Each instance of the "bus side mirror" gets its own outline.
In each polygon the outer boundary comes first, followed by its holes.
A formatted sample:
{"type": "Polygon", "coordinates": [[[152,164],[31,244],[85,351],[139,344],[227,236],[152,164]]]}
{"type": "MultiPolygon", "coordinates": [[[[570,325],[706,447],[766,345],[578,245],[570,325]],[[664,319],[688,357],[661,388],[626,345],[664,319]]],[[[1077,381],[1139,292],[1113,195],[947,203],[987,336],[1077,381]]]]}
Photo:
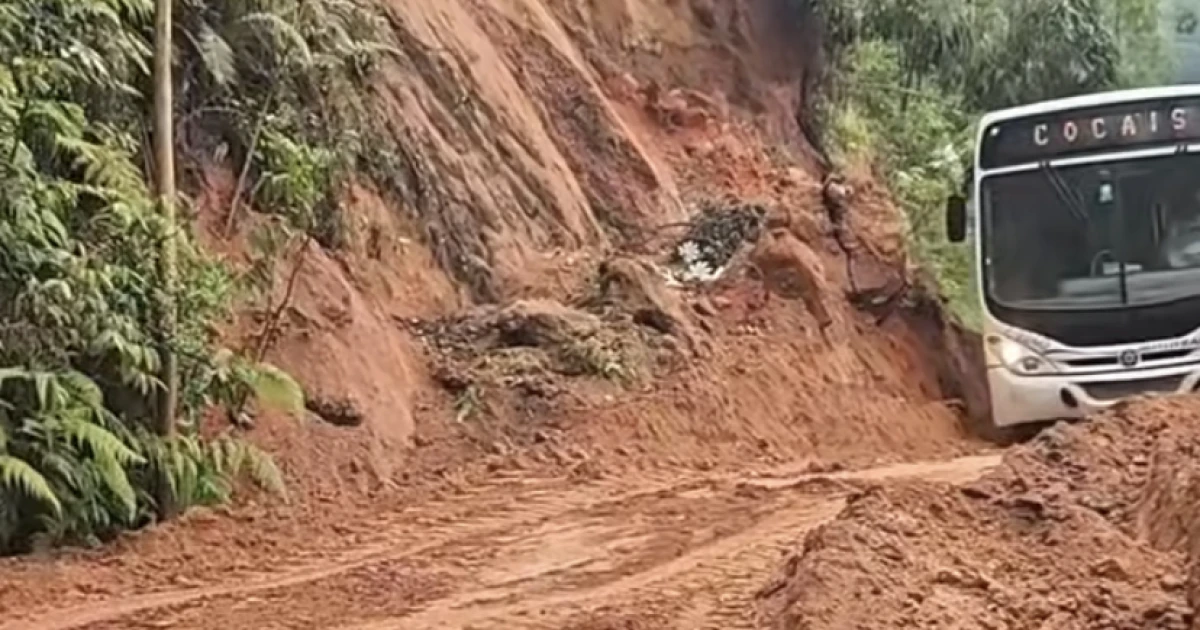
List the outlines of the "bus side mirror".
{"type": "Polygon", "coordinates": [[[946,210],[946,225],[947,235],[950,242],[958,243],[964,241],[966,236],[966,201],[964,197],[957,195],[952,195],[947,199],[946,210]]]}

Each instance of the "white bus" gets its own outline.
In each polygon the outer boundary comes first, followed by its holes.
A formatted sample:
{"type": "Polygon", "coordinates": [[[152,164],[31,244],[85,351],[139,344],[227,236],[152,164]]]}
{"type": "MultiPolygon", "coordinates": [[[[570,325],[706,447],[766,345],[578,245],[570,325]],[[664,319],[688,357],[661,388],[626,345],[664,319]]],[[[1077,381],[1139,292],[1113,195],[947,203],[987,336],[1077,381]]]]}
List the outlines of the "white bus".
{"type": "Polygon", "coordinates": [[[993,424],[999,427],[1085,416],[1135,394],[1192,392],[1200,380],[1200,84],[1120,91],[1048,101],[990,113],[980,123],[967,197],[952,196],[947,205],[947,230],[951,241],[962,242],[970,232],[975,251],[973,278],[982,307],[984,345],[993,424]]]}

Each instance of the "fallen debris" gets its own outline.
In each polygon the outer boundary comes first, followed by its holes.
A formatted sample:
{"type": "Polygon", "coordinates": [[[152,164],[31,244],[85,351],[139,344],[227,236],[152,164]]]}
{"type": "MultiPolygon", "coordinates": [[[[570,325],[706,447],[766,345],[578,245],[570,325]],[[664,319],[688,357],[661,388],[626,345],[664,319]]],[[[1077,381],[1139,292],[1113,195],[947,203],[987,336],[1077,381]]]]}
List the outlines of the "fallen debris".
{"type": "Polygon", "coordinates": [[[1134,403],[1079,425],[1060,424],[1005,455],[1002,465],[965,489],[939,484],[913,484],[873,489],[851,502],[837,520],[813,531],[762,592],[762,607],[777,630],[907,627],[1014,628],[1048,629],[1143,628],[1186,630],[1195,626],[1200,495],[1193,471],[1200,448],[1200,427],[1194,422],[1200,401],[1183,397],[1134,403]]]}
{"type": "Polygon", "coordinates": [[[329,397],[317,395],[308,397],[305,402],[306,409],[324,421],[335,426],[348,427],[357,427],[363,424],[365,416],[357,404],[352,399],[341,397],[329,397]]]}
{"type": "Polygon", "coordinates": [[[772,224],[750,256],[750,262],[758,271],[764,287],[763,299],[759,307],[764,306],[772,294],[788,299],[802,301],[810,314],[814,317],[822,333],[833,324],[833,318],[826,304],[826,281],[823,267],[818,257],[809,247],[793,236],[786,226],[772,224]]]}
{"type": "Polygon", "coordinates": [[[631,311],[619,308],[604,317],[551,300],[520,300],[508,305],[482,307],[463,315],[431,321],[409,321],[404,324],[424,341],[432,363],[434,380],[453,396],[460,418],[491,407],[484,398],[501,392],[514,393],[523,404],[555,400],[564,389],[564,379],[591,377],[626,385],[638,380],[643,373],[644,354],[649,346],[645,337],[662,335],[660,328],[686,330],[685,326],[656,307],[653,299],[643,293],[639,309],[631,311]],[[658,325],[647,327],[645,313],[657,314],[662,318],[658,325]]]}
{"type": "Polygon", "coordinates": [[[629,258],[617,258],[604,262],[599,269],[598,290],[600,303],[609,307],[614,307],[629,314],[634,322],[663,334],[679,337],[690,346],[694,344],[696,334],[686,315],[682,300],[676,295],[669,291],[653,265],[646,261],[629,258]]]}
{"type": "Polygon", "coordinates": [[[670,262],[676,267],[671,272],[672,279],[680,283],[710,282],[722,276],[734,256],[748,244],[756,242],[760,236],[768,210],[762,205],[737,203],[724,205],[716,202],[706,202],[690,222],[688,231],[673,249],[670,262]]]}

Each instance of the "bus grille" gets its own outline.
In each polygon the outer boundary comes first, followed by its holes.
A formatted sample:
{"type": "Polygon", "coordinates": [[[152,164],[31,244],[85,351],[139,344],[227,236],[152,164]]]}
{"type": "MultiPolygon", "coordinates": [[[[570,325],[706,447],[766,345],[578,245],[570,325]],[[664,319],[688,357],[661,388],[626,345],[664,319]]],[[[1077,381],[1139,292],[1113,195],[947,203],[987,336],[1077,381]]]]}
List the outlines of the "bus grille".
{"type": "Polygon", "coordinates": [[[1104,401],[1110,401],[1145,393],[1173,393],[1177,391],[1185,375],[1175,375],[1149,379],[1118,381],[1100,381],[1088,382],[1079,384],[1093,399],[1104,401]]]}
{"type": "MultiPolygon", "coordinates": [[[[1118,366],[1118,357],[1114,355],[1080,357],[1065,360],[1064,363],[1072,367],[1087,368],[1098,368],[1114,366],[1118,366]]],[[[1148,363],[1180,359],[1192,354],[1192,348],[1182,350],[1171,350],[1148,352],[1141,355],[1141,362],[1148,363]]]]}

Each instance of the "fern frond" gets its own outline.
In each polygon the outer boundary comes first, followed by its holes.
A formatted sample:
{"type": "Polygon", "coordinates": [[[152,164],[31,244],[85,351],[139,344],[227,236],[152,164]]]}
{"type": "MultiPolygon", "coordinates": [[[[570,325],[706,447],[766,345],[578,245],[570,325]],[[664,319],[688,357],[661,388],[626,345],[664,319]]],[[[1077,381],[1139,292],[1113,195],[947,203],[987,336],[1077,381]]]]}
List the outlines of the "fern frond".
{"type": "Polygon", "coordinates": [[[0,368],[0,386],[2,386],[6,380],[17,379],[21,380],[29,378],[29,373],[25,368],[18,366],[9,366],[11,367],[0,368]]]}
{"type": "Polygon", "coordinates": [[[70,387],[76,397],[91,410],[98,411],[103,409],[103,394],[100,388],[93,380],[82,373],[75,371],[64,372],[61,377],[66,385],[70,387]]]}
{"type": "Polygon", "coordinates": [[[173,497],[179,497],[178,477],[174,460],[174,453],[170,450],[168,443],[157,437],[146,434],[142,436],[139,441],[149,468],[160,478],[166,481],[168,490],[173,497]]]}
{"type": "Polygon", "coordinates": [[[284,44],[283,49],[288,53],[297,54],[305,66],[312,64],[312,52],[304,36],[294,25],[278,15],[273,13],[263,11],[248,14],[241,17],[240,22],[251,25],[255,25],[263,27],[284,44]]]}
{"type": "Polygon", "coordinates": [[[72,457],[68,457],[69,451],[47,451],[41,456],[38,467],[44,476],[55,479],[60,483],[72,488],[78,489],[81,485],[79,475],[80,467],[79,462],[72,457]]]}
{"type": "Polygon", "coordinates": [[[153,0],[105,0],[111,7],[123,14],[141,21],[149,20],[153,15],[154,5],[153,0]]]}
{"type": "Polygon", "coordinates": [[[210,444],[211,456],[216,470],[220,475],[230,477],[238,475],[245,463],[245,451],[238,442],[230,439],[217,439],[210,444]]]}
{"type": "Polygon", "coordinates": [[[237,78],[237,71],[235,61],[235,54],[231,45],[205,22],[200,28],[200,32],[193,38],[194,44],[209,75],[218,86],[225,87],[231,84],[237,78]]]}
{"type": "Polygon", "coordinates": [[[96,424],[80,419],[72,419],[62,422],[62,429],[70,441],[77,446],[89,448],[95,455],[97,459],[110,459],[124,466],[137,465],[145,463],[145,459],[126,445],[110,431],[96,424]]]}
{"type": "Polygon", "coordinates": [[[196,496],[200,473],[197,458],[189,456],[186,448],[189,442],[188,438],[179,438],[170,445],[170,465],[169,474],[175,480],[176,494],[176,499],[181,500],[186,504],[191,502],[192,498],[196,496]]]}
{"type": "Polygon", "coordinates": [[[66,58],[77,64],[80,77],[96,85],[107,85],[113,83],[112,73],[104,56],[98,51],[90,47],[76,44],[68,49],[66,58]]]}
{"type": "Polygon", "coordinates": [[[101,480],[112,495],[120,502],[125,522],[130,524],[134,519],[137,512],[137,496],[126,471],[116,459],[108,456],[98,456],[96,460],[97,469],[101,480]]]}
{"type": "Polygon", "coordinates": [[[72,103],[45,101],[34,101],[28,105],[25,115],[27,125],[36,126],[51,134],[57,140],[82,138],[86,125],[86,119],[82,107],[72,103]]]}
{"type": "Polygon", "coordinates": [[[51,507],[56,514],[62,514],[62,506],[59,499],[44,476],[24,460],[8,455],[0,455],[0,485],[12,491],[20,492],[51,507]]]}
{"type": "Polygon", "coordinates": [[[31,373],[31,376],[35,386],[35,390],[38,404],[41,409],[46,409],[50,407],[51,403],[51,388],[53,385],[53,375],[46,372],[31,373]]]}
{"type": "MultiPolygon", "coordinates": [[[[8,101],[17,95],[18,89],[15,78],[10,68],[4,67],[0,67],[0,97],[4,98],[6,102],[5,104],[9,105],[8,101]]],[[[7,110],[15,114],[18,110],[17,107],[8,107],[7,110]]],[[[6,116],[6,118],[10,118],[15,122],[16,116],[6,116]]]]}
{"type": "Polygon", "coordinates": [[[286,487],[282,474],[271,456],[250,444],[242,443],[243,455],[251,480],[261,487],[288,500],[286,487]]]}
{"type": "Polygon", "coordinates": [[[62,136],[57,139],[61,149],[75,156],[75,165],[84,170],[84,182],[93,186],[110,189],[126,195],[138,195],[146,192],[145,184],[140,171],[127,154],[108,146],[92,143],[78,138],[62,136]]]}

